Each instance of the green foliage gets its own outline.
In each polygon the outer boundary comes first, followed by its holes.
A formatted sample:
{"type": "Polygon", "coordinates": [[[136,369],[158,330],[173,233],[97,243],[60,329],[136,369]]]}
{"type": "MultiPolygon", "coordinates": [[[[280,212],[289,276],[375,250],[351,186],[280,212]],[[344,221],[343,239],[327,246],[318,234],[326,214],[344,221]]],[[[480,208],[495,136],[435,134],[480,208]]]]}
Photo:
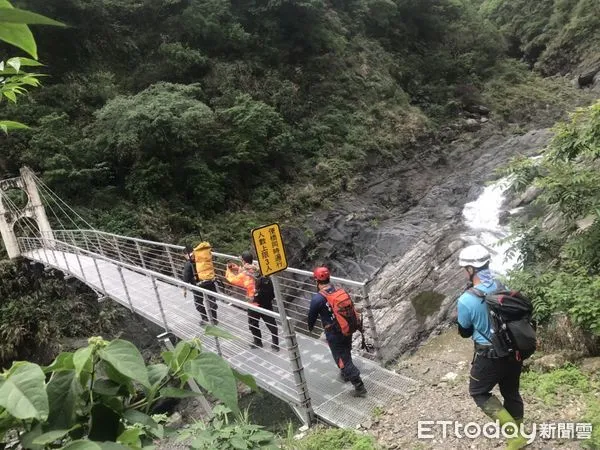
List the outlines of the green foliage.
{"type": "Polygon", "coordinates": [[[95,295],[85,291],[73,289],[62,280],[51,274],[29,268],[23,268],[19,263],[4,261],[0,264],[0,366],[4,366],[15,358],[37,359],[42,362],[51,358],[62,338],[85,336],[92,332],[109,332],[122,316],[118,309],[109,304],[99,304],[95,295]]]}
{"type": "MultiPolygon", "coordinates": [[[[35,59],[15,57],[0,61],[0,103],[4,98],[16,104],[18,94],[22,95],[27,92],[26,87],[38,87],[40,74],[23,72],[21,68],[27,66],[41,66],[37,61],[37,47],[36,42],[27,24],[37,24],[59,26],[64,26],[61,23],[29,11],[15,8],[6,0],[0,0],[0,40],[23,50],[35,59]]],[[[22,123],[3,119],[0,123],[0,129],[6,133],[10,130],[27,128],[22,123]]]]}
{"type": "Polygon", "coordinates": [[[573,104],[574,100],[583,99],[585,94],[581,91],[572,90],[565,84],[563,79],[553,78],[541,78],[530,71],[524,63],[513,60],[507,59],[498,61],[493,68],[494,76],[489,78],[485,83],[481,95],[482,101],[492,109],[496,118],[512,123],[527,123],[535,120],[541,116],[545,120],[554,122],[561,119],[562,111],[567,110],[573,104]],[[550,110],[547,105],[554,105],[550,110]]]}
{"type": "Polygon", "coordinates": [[[179,440],[191,440],[190,448],[194,449],[219,450],[244,450],[267,449],[277,449],[275,437],[272,433],[264,430],[261,426],[250,424],[248,420],[247,414],[238,417],[235,422],[230,423],[229,415],[232,411],[224,406],[218,406],[213,409],[213,415],[208,422],[197,422],[180,431],[179,440]]]}
{"type": "Polygon", "coordinates": [[[547,321],[554,313],[566,312],[573,322],[585,330],[600,334],[600,309],[597,299],[600,286],[600,204],[600,177],[597,168],[600,151],[600,102],[589,107],[577,110],[568,122],[560,124],[555,129],[556,134],[541,161],[516,160],[505,173],[512,174],[516,180],[515,189],[521,191],[530,186],[536,186],[542,191],[535,205],[546,213],[530,221],[522,221],[514,224],[516,236],[515,248],[520,251],[523,270],[514,272],[511,276],[511,284],[524,290],[532,295],[538,318],[547,321]]]}
{"type": "Polygon", "coordinates": [[[587,422],[592,424],[593,429],[591,439],[587,442],[583,442],[582,445],[585,448],[592,449],[596,449],[600,448],[600,400],[596,397],[592,397],[590,396],[586,413],[584,419],[587,422]]]}
{"type": "MultiPolygon", "coordinates": [[[[0,443],[9,432],[18,431],[21,445],[26,449],[56,448],[58,443],[65,448],[111,448],[140,449],[155,439],[165,438],[166,429],[150,415],[157,402],[165,398],[182,398],[198,395],[182,389],[186,381],[193,378],[209,393],[225,402],[227,408],[222,406],[215,409],[215,416],[204,430],[212,430],[218,435],[229,433],[234,448],[241,448],[233,443],[237,439],[257,445],[272,441],[273,436],[257,427],[247,424],[233,426],[227,432],[228,412],[238,414],[236,378],[231,368],[216,354],[202,352],[200,341],[180,342],[173,351],[162,353],[163,363],[147,366],[135,345],[123,340],[106,341],[99,337],[89,338],[89,345],[74,352],[62,352],[50,366],[43,368],[33,363],[17,362],[0,377],[0,443]]],[[[202,440],[200,433],[194,442],[202,440]]]]}
{"type": "Polygon", "coordinates": [[[521,378],[521,385],[522,389],[540,399],[545,403],[549,405],[559,404],[570,397],[584,395],[596,390],[599,384],[593,381],[580,371],[578,367],[568,364],[565,366],[547,373],[541,373],[534,371],[530,371],[524,372],[521,378]]]}
{"type": "Polygon", "coordinates": [[[499,26],[504,33],[511,47],[512,53],[523,57],[546,75],[565,73],[572,67],[581,63],[592,62],[597,58],[597,49],[600,42],[600,5],[594,0],[542,0],[535,2],[524,0],[484,0],[481,11],[499,26]]]}
{"type": "Polygon", "coordinates": [[[293,450],[310,450],[314,449],[327,450],[376,450],[380,448],[376,443],[374,438],[369,435],[357,433],[355,430],[331,428],[316,427],[310,431],[306,437],[298,441],[289,438],[286,448],[293,450]]]}
{"type": "Polygon", "coordinates": [[[478,84],[492,74],[488,70],[503,49],[494,27],[482,20],[470,1],[438,0],[423,2],[402,0],[374,3],[362,0],[342,5],[320,1],[245,2],[181,1],[132,2],[121,0],[68,0],[58,3],[35,0],[21,0],[18,4],[73,25],[65,29],[44,29],[39,48],[52,61],[50,85],[31,102],[9,110],[27,123],[36,124],[33,132],[10,138],[11,167],[26,163],[42,172],[44,179],[71,204],[94,210],[101,228],[121,227],[113,217],[114,210],[136,214],[136,219],[127,218],[127,228],[139,234],[146,231],[146,210],[153,208],[154,230],[171,230],[178,239],[197,229],[200,221],[212,221],[215,213],[246,214],[250,208],[263,214],[288,199],[290,217],[344,191],[355,192],[365,186],[362,172],[378,165],[413,157],[412,146],[446,116],[445,104],[455,98],[457,86],[478,84]]]}
{"type": "Polygon", "coordinates": [[[418,143],[449,122],[453,122],[464,107],[476,102],[491,105],[494,119],[522,122],[541,113],[549,103],[570,101],[556,82],[541,82],[519,65],[504,63],[505,46],[495,25],[482,16],[473,0],[357,0],[345,3],[322,1],[235,2],[208,0],[181,1],[67,0],[59,2],[20,0],[17,5],[69,23],[69,28],[44,27],[38,37],[41,54],[51,62],[47,86],[30,101],[4,107],[17,120],[32,125],[32,130],[12,135],[6,140],[8,172],[28,163],[59,194],[102,229],[164,240],[179,240],[203,231],[221,248],[247,247],[247,230],[229,226],[230,218],[240,227],[270,215],[292,218],[317,206],[326,207],[342,192],[354,194],[365,188],[367,174],[421,155],[418,143]]]}

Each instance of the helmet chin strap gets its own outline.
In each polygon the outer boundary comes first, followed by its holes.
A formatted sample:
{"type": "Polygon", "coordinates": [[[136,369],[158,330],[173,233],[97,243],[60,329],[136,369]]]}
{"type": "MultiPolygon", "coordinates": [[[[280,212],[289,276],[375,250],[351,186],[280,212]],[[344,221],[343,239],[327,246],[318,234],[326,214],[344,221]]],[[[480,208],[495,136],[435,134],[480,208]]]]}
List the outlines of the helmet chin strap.
{"type": "Polygon", "coordinates": [[[473,287],[474,285],[474,278],[477,272],[476,271],[474,267],[470,266],[473,272],[471,273],[469,273],[469,280],[467,284],[467,289],[469,289],[473,287]]]}

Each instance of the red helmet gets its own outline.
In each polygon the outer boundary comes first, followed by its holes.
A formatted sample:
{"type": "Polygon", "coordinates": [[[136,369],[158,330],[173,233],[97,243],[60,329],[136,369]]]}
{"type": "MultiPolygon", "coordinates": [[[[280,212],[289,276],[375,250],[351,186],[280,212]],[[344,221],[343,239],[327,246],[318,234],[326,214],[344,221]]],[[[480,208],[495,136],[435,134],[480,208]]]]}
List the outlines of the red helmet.
{"type": "Polygon", "coordinates": [[[318,267],[314,269],[313,273],[315,280],[320,281],[328,281],[330,277],[330,272],[328,268],[326,267],[318,267]]]}

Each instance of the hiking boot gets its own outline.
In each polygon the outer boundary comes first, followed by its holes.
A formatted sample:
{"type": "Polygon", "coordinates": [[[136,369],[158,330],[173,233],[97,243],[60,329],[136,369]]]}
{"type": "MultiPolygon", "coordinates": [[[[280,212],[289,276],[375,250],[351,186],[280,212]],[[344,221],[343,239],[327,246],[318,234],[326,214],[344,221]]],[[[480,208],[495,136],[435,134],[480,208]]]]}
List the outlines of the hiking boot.
{"type": "Polygon", "coordinates": [[[341,383],[346,383],[350,381],[349,379],[345,378],[343,374],[340,372],[338,375],[338,381],[343,382],[341,383]]]}
{"type": "Polygon", "coordinates": [[[360,385],[355,387],[355,390],[351,392],[351,395],[354,397],[365,397],[367,393],[367,391],[363,383],[360,385]]]}
{"type": "Polygon", "coordinates": [[[520,425],[523,419],[515,420],[507,410],[503,406],[501,402],[493,395],[483,406],[483,411],[490,417],[498,421],[501,426],[508,424],[512,424],[518,428],[518,430],[515,437],[507,439],[507,450],[518,450],[527,446],[527,440],[520,432],[520,425]]]}
{"type": "Polygon", "coordinates": [[[262,342],[253,342],[255,343],[251,343],[250,346],[251,349],[262,348],[263,346],[262,342]]]}

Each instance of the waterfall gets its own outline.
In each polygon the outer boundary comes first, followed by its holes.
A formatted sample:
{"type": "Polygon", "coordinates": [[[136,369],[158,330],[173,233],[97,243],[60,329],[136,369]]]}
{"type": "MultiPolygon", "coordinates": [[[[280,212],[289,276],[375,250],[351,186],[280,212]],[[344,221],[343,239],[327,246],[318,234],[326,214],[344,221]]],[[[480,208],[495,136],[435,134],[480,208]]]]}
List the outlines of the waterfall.
{"type": "Polygon", "coordinates": [[[461,237],[470,244],[480,244],[486,247],[492,255],[490,265],[492,272],[503,275],[517,264],[518,254],[514,254],[510,259],[506,254],[510,246],[508,243],[498,244],[501,240],[509,235],[509,227],[500,225],[500,215],[505,197],[505,192],[510,186],[511,182],[509,178],[504,178],[486,187],[480,196],[474,201],[466,204],[463,210],[464,221],[469,230],[461,237]]]}

